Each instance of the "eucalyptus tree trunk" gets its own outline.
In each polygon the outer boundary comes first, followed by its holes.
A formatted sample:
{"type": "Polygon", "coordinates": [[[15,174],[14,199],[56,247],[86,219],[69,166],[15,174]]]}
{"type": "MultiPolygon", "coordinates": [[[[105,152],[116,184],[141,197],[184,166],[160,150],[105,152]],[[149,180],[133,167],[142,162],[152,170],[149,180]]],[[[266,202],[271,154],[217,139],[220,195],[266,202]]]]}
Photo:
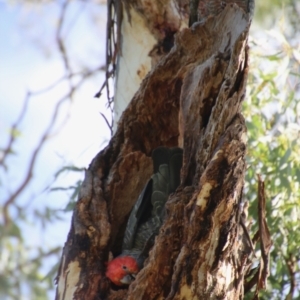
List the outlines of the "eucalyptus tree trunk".
{"type": "MultiPolygon", "coordinates": [[[[203,18],[188,28],[189,3],[182,1],[166,1],[162,7],[159,1],[137,1],[124,1],[124,6],[118,9],[119,33],[123,33],[116,44],[121,57],[115,69],[117,77],[116,90],[116,107],[121,110],[127,106],[118,122],[115,133],[107,147],[94,158],[86,172],[72,219],[71,228],[64,248],[57,280],[58,284],[56,299],[145,299],[243,299],[245,275],[251,262],[251,242],[244,225],[242,202],[245,169],[246,129],[241,110],[242,102],[245,96],[248,68],[248,49],[247,42],[252,6],[246,12],[236,5],[229,4],[214,15],[201,1],[197,3],[198,15],[203,18]],[[151,152],[159,146],[183,147],[183,166],[181,172],[181,186],[168,198],[166,218],[144,267],[128,289],[113,289],[105,274],[105,264],[109,259],[109,255],[120,252],[124,230],[130,211],[143,187],[152,174],[151,152]],[[123,92],[126,73],[121,69],[125,66],[131,69],[130,49],[125,49],[128,30],[143,32],[140,22],[145,26],[149,39],[144,52],[145,57],[132,65],[131,73],[140,75],[134,84],[138,90],[130,89],[130,93],[123,92]],[[119,105],[120,96],[125,102],[119,105]],[[146,66],[143,73],[137,71],[146,66]],[[121,12],[126,23],[122,23],[121,12]]],[[[236,1],[239,5],[248,1],[236,1]]],[[[132,52],[136,43],[132,42],[132,52]]],[[[115,116],[121,115],[119,110],[115,116]]]]}

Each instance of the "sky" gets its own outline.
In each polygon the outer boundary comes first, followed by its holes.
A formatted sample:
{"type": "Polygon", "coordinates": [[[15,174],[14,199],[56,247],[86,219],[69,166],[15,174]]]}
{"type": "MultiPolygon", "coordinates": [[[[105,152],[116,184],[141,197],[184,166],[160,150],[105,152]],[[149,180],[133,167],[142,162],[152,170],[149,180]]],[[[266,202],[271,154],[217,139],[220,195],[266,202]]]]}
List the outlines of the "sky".
{"type": "MultiPolygon", "coordinates": [[[[72,102],[67,99],[62,104],[54,129],[39,155],[34,169],[32,181],[16,201],[27,216],[29,222],[20,222],[28,246],[34,248],[41,247],[46,248],[64,244],[70,227],[71,212],[63,212],[69,200],[70,192],[50,192],[50,188],[70,186],[83,179],[83,172],[64,172],[55,181],[54,174],[62,167],[72,165],[82,168],[87,168],[92,159],[105,145],[110,137],[109,129],[100,114],[107,112],[105,98],[94,98],[104,80],[104,72],[98,72],[94,77],[86,81],[72,102]],[[57,220],[45,229],[36,222],[34,211],[43,211],[46,205],[60,212],[61,221],[57,220]],[[65,122],[66,114],[69,116],[65,122]]],[[[2,42],[0,44],[0,148],[4,148],[8,142],[11,126],[17,119],[22,109],[27,92],[37,92],[50,86],[65,74],[65,69],[61,58],[58,54],[53,28],[57,22],[59,7],[57,3],[34,6],[10,5],[0,2],[0,34],[2,42]]],[[[20,125],[19,134],[13,149],[15,154],[8,157],[6,171],[0,165],[0,202],[1,206],[23,180],[26,174],[32,153],[50,122],[57,102],[69,89],[68,82],[62,82],[53,89],[30,98],[27,111],[20,125]]],[[[104,65],[105,57],[106,5],[88,4],[74,1],[67,13],[66,22],[62,32],[73,70],[78,71],[82,67],[95,69],[104,65]]],[[[55,262],[50,260],[45,263],[44,270],[46,274],[55,262]]],[[[16,216],[16,210],[10,209],[12,216],[16,216]]]]}

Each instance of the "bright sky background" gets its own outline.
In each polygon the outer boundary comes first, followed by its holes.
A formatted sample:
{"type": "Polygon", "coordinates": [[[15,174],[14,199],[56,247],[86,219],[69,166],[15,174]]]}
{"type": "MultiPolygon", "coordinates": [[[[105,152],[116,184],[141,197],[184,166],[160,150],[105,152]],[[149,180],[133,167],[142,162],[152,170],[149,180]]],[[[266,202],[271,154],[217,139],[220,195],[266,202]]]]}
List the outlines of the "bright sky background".
{"type": "MultiPolygon", "coordinates": [[[[49,192],[48,186],[55,187],[60,186],[67,187],[76,183],[79,179],[83,179],[83,174],[70,172],[62,174],[53,185],[54,173],[63,166],[70,165],[87,168],[93,157],[105,146],[105,142],[109,139],[109,131],[99,112],[106,112],[105,103],[105,98],[94,98],[104,80],[103,73],[99,73],[96,77],[88,80],[82,87],[71,106],[67,100],[64,104],[56,128],[57,134],[47,141],[38,158],[34,173],[34,179],[23,194],[17,201],[28,213],[30,224],[22,224],[28,245],[34,247],[43,245],[46,249],[50,246],[64,245],[70,225],[71,213],[61,214],[64,220],[55,222],[45,230],[36,221],[32,210],[49,206],[55,209],[64,210],[69,200],[69,194],[65,192],[49,192]],[[67,111],[71,115],[64,127],[60,125],[67,111]]],[[[5,147],[8,141],[10,128],[20,114],[27,91],[35,92],[48,87],[64,75],[65,70],[56,48],[53,24],[56,24],[59,10],[58,4],[43,4],[40,8],[28,7],[21,7],[17,5],[7,6],[0,2],[0,34],[1,38],[0,51],[0,148],[5,147]]],[[[22,181],[25,176],[31,154],[37,145],[42,134],[50,122],[55,104],[68,89],[68,85],[64,83],[49,92],[31,98],[27,112],[21,124],[20,130],[21,134],[14,146],[15,155],[10,156],[7,162],[8,168],[7,172],[0,168],[0,206],[22,181]]],[[[94,69],[104,65],[105,53],[106,5],[81,3],[73,3],[67,15],[67,25],[62,28],[74,69],[78,71],[78,66],[85,65],[94,69]]],[[[51,260],[45,265],[45,274],[50,270],[51,260]]]]}

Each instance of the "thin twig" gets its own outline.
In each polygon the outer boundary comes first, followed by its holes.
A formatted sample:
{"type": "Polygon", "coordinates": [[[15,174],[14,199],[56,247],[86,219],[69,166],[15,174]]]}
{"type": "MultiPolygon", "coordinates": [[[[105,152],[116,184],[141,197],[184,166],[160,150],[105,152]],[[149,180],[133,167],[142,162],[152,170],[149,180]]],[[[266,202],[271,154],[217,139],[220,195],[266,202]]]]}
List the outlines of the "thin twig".
{"type": "Polygon", "coordinates": [[[292,300],[295,291],[296,283],[296,277],[295,279],[296,273],[295,269],[296,261],[292,254],[290,254],[288,258],[285,258],[286,264],[289,272],[290,280],[290,290],[287,296],[286,295],[286,300],[292,300]]]}
{"type": "Polygon", "coordinates": [[[62,37],[62,30],[66,15],[68,7],[71,1],[67,0],[62,4],[62,10],[61,8],[60,15],[58,21],[58,25],[56,33],[56,39],[58,47],[68,75],[72,74],[68,56],[67,53],[64,43],[64,39],[62,37]]]}
{"type": "Polygon", "coordinates": [[[111,136],[113,135],[113,128],[111,124],[109,122],[104,114],[100,112],[101,115],[105,121],[110,130],[111,136]]]}
{"type": "MultiPolygon", "coordinates": [[[[59,100],[54,109],[51,120],[48,126],[44,132],[38,144],[32,154],[27,171],[23,180],[19,186],[15,190],[4,203],[3,207],[4,225],[8,225],[10,221],[8,210],[10,205],[14,203],[16,199],[21,193],[28,185],[32,178],[34,169],[38,155],[40,152],[46,141],[49,137],[52,129],[53,128],[58,117],[61,105],[67,100],[73,97],[74,92],[78,90],[80,86],[84,83],[87,77],[91,76],[91,73],[87,73],[85,77],[84,75],[79,82],[64,96],[59,100]]],[[[64,119],[62,123],[65,123],[69,116],[67,115],[64,119]]],[[[32,96],[32,92],[27,94],[32,96]]]]}
{"type": "Polygon", "coordinates": [[[21,110],[20,114],[16,121],[13,125],[11,129],[10,136],[7,146],[5,147],[3,151],[3,155],[0,159],[0,165],[1,165],[6,169],[5,163],[6,157],[7,159],[8,154],[12,153],[12,151],[13,145],[16,139],[16,133],[18,130],[19,126],[25,115],[26,114],[30,98],[30,94],[31,93],[27,92],[25,99],[23,102],[23,106],[21,110]]]}

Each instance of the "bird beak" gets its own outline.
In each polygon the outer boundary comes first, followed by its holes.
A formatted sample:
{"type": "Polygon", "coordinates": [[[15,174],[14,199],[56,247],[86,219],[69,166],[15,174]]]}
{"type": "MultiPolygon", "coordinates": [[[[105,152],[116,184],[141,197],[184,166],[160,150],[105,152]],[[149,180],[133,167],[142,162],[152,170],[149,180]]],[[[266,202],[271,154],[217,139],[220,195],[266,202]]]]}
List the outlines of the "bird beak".
{"type": "Polygon", "coordinates": [[[125,285],[129,285],[135,278],[135,274],[128,274],[124,276],[120,281],[121,283],[125,285]]]}

